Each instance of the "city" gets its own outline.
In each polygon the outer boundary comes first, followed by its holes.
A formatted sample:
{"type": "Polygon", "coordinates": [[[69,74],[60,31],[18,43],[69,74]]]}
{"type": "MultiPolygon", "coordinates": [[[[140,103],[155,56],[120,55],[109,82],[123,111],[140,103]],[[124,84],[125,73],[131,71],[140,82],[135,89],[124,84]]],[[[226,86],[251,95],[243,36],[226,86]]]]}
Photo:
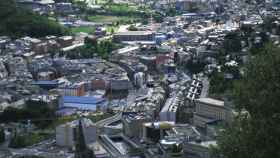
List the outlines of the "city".
{"type": "Polygon", "coordinates": [[[280,0],[103,0],[8,0],[0,2],[0,158],[263,158],[280,157],[279,149],[280,115],[279,101],[280,63],[280,0]]]}

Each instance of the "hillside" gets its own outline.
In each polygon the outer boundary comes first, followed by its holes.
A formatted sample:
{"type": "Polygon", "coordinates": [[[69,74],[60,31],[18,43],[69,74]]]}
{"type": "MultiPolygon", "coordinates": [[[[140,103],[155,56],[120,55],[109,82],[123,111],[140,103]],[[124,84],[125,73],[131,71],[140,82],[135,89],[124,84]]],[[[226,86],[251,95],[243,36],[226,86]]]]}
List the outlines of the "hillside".
{"type": "Polygon", "coordinates": [[[14,0],[11,0],[7,1],[0,1],[0,19],[1,17],[0,26],[0,35],[7,35],[15,38],[18,37],[26,36],[37,37],[42,37],[48,35],[62,35],[68,32],[67,31],[67,30],[58,24],[57,22],[50,20],[46,17],[38,15],[28,10],[21,8],[16,7],[16,2],[15,4],[14,0]]]}

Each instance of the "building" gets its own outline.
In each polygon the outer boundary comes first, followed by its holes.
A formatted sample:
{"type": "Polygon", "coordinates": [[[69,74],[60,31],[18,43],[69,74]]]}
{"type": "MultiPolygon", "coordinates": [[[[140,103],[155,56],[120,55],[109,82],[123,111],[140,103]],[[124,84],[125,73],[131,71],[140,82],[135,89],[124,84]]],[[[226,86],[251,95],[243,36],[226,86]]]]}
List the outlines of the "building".
{"type": "Polygon", "coordinates": [[[8,76],[8,72],[6,68],[5,67],[4,63],[1,61],[0,62],[0,79],[3,79],[7,77],[8,76]]]}
{"type": "Polygon", "coordinates": [[[165,130],[171,130],[175,123],[173,122],[163,121],[159,121],[161,122],[152,122],[144,123],[143,126],[143,140],[149,142],[149,141],[156,142],[160,142],[158,141],[164,137],[165,130]]]}
{"type": "Polygon", "coordinates": [[[58,42],[62,48],[72,46],[74,39],[72,36],[63,36],[58,38],[58,42]]]}
{"type": "Polygon", "coordinates": [[[201,115],[200,115],[196,113],[195,113],[193,117],[193,121],[195,122],[193,122],[195,126],[203,128],[206,128],[207,124],[218,121],[218,120],[214,118],[201,115]]]}
{"type": "Polygon", "coordinates": [[[210,98],[201,98],[195,100],[195,106],[194,125],[205,128],[207,123],[211,123],[210,122],[219,120],[224,122],[227,123],[231,122],[232,118],[232,111],[230,107],[225,106],[224,101],[222,101],[210,98]]]}
{"type": "Polygon", "coordinates": [[[26,9],[29,9],[33,11],[41,14],[44,13],[49,13],[53,10],[53,6],[55,2],[52,0],[16,0],[18,6],[22,7],[26,9]]]}
{"type": "Polygon", "coordinates": [[[156,66],[157,66],[156,63],[156,56],[152,55],[149,55],[145,56],[143,55],[139,57],[139,61],[145,65],[147,66],[148,70],[152,71],[155,70],[156,66]]]}
{"type": "Polygon", "coordinates": [[[172,98],[168,98],[164,106],[160,112],[160,121],[169,121],[176,122],[176,117],[179,104],[180,104],[180,100],[178,96],[173,96],[172,98]]]}
{"type": "Polygon", "coordinates": [[[41,80],[39,81],[34,81],[33,80],[32,85],[36,85],[41,87],[41,88],[49,90],[52,89],[56,88],[61,84],[56,80],[49,81],[47,80],[48,81],[41,80]]]}
{"type": "Polygon", "coordinates": [[[157,69],[160,70],[161,70],[163,66],[167,61],[172,59],[169,55],[165,54],[160,54],[156,56],[156,63],[155,61],[157,69]]]}
{"type": "Polygon", "coordinates": [[[59,88],[59,89],[61,93],[61,95],[66,96],[84,96],[85,94],[85,89],[84,82],[79,82],[81,83],[77,83],[64,86],[59,88]]]}
{"type": "Polygon", "coordinates": [[[38,80],[43,80],[44,81],[51,80],[55,79],[56,75],[55,72],[51,71],[40,71],[42,72],[38,72],[37,77],[38,80]]]}
{"type": "Polygon", "coordinates": [[[105,90],[106,88],[106,81],[103,79],[94,79],[90,82],[92,83],[92,89],[95,90],[105,90]]]}
{"type": "Polygon", "coordinates": [[[97,28],[96,29],[94,33],[95,36],[105,36],[106,34],[106,29],[104,26],[103,28],[99,27],[97,28]]]}
{"type": "Polygon", "coordinates": [[[56,3],[55,5],[55,9],[57,13],[72,13],[73,12],[73,8],[72,3],[56,3]]]}
{"type": "MultiPolygon", "coordinates": [[[[64,124],[57,127],[56,128],[56,144],[59,146],[71,148],[74,147],[75,143],[75,134],[74,130],[78,128],[79,121],[77,120],[75,120],[75,121],[64,124]]],[[[89,119],[84,118],[83,120],[82,118],[82,125],[86,144],[90,144],[96,142],[97,137],[96,132],[96,125],[89,119]]]]}
{"type": "Polygon", "coordinates": [[[164,139],[160,140],[159,146],[160,148],[163,152],[164,157],[168,158],[175,157],[173,158],[177,157],[179,158],[183,157],[184,153],[183,152],[183,146],[182,141],[178,140],[175,138],[176,139],[171,140],[173,139],[164,139]]]}
{"type": "Polygon", "coordinates": [[[135,73],[134,76],[134,85],[139,88],[142,88],[144,86],[145,82],[145,74],[142,72],[137,72],[139,73],[135,73]]]}
{"type": "Polygon", "coordinates": [[[87,97],[69,96],[64,96],[63,98],[62,96],[59,102],[60,108],[72,108],[82,110],[86,110],[95,111],[101,109],[99,110],[104,110],[106,109],[105,104],[106,102],[104,98],[87,97]]]}
{"type": "Polygon", "coordinates": [[[49,52],[50,50],[49,46],[47,42],[43,42],[37,45],[37,50],[35,52],[38,54],[44,54],[49,52]]]}
{"type": "Polygon", "coordinates": [[[125,32],[120,32],[114,35],[113,39],[115,42],[119,42],[136,41],[154,41],[154,38],[155,34],[153,32],[149,31],[129,31],[125,32]]]}
{"type": "Polygon", "coordinates": [[[113,79],[115,78],[111,79],[110,78],[109,82],[107,89],[111,91],[117,91],[128,90],[132,88],[133,86],[129,79],[127,78],[117,78],[113,79]]]}
{"type": "Polygon", "coordinates": [[[11,40],[9,37],[5,36],[0,36],[0,49],[5,49],[6,46],[11,40]]]}
{"type": "Polygon", "coordinates": [[[187,157],[198,158],[209,158],[211,157],[210,152],[211,152],[210,149],[211,146],[217,146],[216,141],[200,141],[196,140],[198,141],[192,141],[185,144],[184,145],[184,150],[187,154],[187,157]]]}
{"type": "Polygon", "coordinates": [[[201,3],[201,1],[199,0],[177,0],[175,4],[176,9],[180,11],[184,11],[193,12],[199,10],[199,6],[201,3]]]}
{"type": "Polygon", "coordinates": [[[129,113],[123,113],[122,118],[123,127],[123,131],[125,135],[131,138],[132,137],[136,138],[141,139],[143,135],[142,131],[143,123],[145,123],[150,121],[152,120],[143,113],[137,113],[131,112],[129,113]]]}

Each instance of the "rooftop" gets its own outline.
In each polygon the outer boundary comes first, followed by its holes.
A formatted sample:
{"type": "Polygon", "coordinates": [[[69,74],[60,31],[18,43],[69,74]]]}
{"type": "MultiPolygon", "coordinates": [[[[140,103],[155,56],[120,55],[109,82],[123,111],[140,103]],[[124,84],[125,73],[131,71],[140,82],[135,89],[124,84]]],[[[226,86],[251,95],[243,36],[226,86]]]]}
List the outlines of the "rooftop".
{"type": "Polygon", "coordinates": [[[115,35],[146,35],[153,34],[153,32],[149,31],[129,31],[125,32],[120,32],[115,35]]]}
{"type": "Polygon", "coordinates": [[[198,142],[192,141],[194,142],[189,142],[190,144],[197,145],[208,148],[212,146],[216,146],[217,145],[216,141],[206,141],[198,142]]]}
{"type": "Polygon", "coordinates": [[[208,104],[216,106],[224,106],[224,101],[222,101],[210,98],[198,98],[200,99],[196,99],[196,101],[201,103],[208,104]]]}
{"type": "Polygon", "coordinates": [[[106,100],[103,98],[87,97],[70,96],[64,96],[63,99],[64,103],[71,103],[86,104],[97,104],[102,102],[106,100]]]}

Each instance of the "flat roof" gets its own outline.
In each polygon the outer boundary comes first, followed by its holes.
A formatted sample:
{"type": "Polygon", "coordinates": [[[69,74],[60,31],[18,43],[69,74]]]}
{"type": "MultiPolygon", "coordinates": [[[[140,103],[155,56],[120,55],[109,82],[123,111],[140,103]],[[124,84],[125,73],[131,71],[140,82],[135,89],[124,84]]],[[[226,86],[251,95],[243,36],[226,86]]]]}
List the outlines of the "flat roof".
{"type": "Polygon", "coordinates": [[[122,54],[127,53],[131,51],[133,51],[139,49],[139,46],[137,46],[131,47],[130,46],[120,49],[117,50],[118,54],[122,54]]]}
{"type": "Polygon", "coordinates": [[[217,146],[217,142],[215,141],[205,141],[199,142],[191,141],[193,142],[189,142],[189,144],[192,144],[200,146],[207,148],[211,147],[212,146],[217,146]]]}
{"type": "Polygon", "coordinates": [[[104,98],[88,97],[70,96],[64,96],[63,99],[64,103],[70,103],[85,104],[97,104],[102,102],[106,100],[104,98]]]}
{"type": "Polygon", "coordinates": [[[224,101],[222,101],[210,98],[200,98],[195,100],[198,101],[198,102],[210,105],[219,106],[224,106],[224,101]]]}
{"type": "Polygon", "coordinates": [[[154,33],[150,31],[128,31],[126,32],[120,32],[115,35],[148,35],[154,33]]]}
{"type": "Polygon", "coordinates": [[[79,44],[74,44],[70,46],[62,48],[60,49],[65,52],[65,51],[69,51],[74,49],[80,47],[84,46],[84,43],[77,43],[79,44]]]}
{"type": "Polygon", "coordinates": [[[40,80],[42,81],[35,81],[31,83],[34,85],[56,85],[61,84],[57,81],[50,81],[44,80],[46,81],[40,80]]]}

